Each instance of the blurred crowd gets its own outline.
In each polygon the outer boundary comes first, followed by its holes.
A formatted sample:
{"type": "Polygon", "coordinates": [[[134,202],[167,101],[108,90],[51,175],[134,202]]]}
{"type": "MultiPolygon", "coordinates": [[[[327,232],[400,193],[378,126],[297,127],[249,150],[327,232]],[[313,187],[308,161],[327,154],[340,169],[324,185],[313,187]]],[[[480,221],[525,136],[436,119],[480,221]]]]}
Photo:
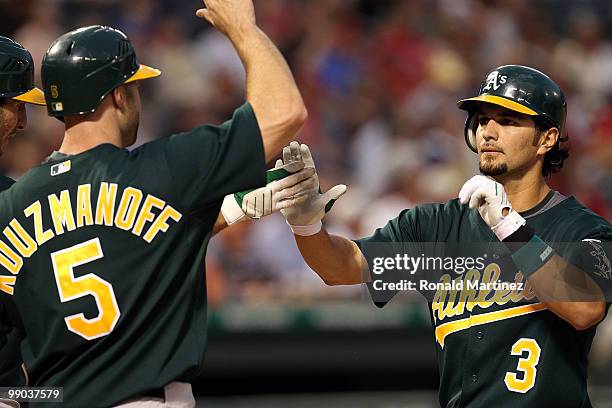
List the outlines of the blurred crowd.
{"type": "MultiPolygon", "coordinates": [[[[525,64],[544,71],[560,84],[568,99],[568,125],[570,156],[561,172],[550,180],[555,189],[575,197],[610,221],[612,215],[612,10],[608,0],[263,0],[255,1],[258,23],[285,54],[303,94],[310,114],[307,124],[296,138],[310,146],[316,161],[323,190],[342,182],[350,188],[326,219],[329,229],[351,237],[366,236],[404,209],[420,203],[445,201],[456,197],[462,184],[478,170],[476,156],[466,147],[463,136],[465,113],[456,108],[456,100],[474,95],[485,74],[494,67],[506,64],[525,64]]],[[[42,56],[51,42],[66,31],[88,24],[107,24],[125,31],[135,45],[140,62],[162,69],[163,77],[142,84],[143,106],[138,144],[206,123],[221,123],[244,99],[244,71],[229,41],[193,14],[202,4],[197,0],[82,0],[14,1],[0,0],[0,24],[4,35],[10,35],[31,50],[39,69],[42,56]]],[[[213,239],[208,255],[209,297],[213,305],[228,301],[255,302],[270,299],[314,299],[358,296],[359,288],[326,288],[303,263],[283,218],[277,214],[261,221],[238,224],[213,239]]],[[[42,109],[29,109],[29,130],[13,140],[0,159],[0,169],[16,179],[59,147],[64,128],[59,121],[47,117],[42,109]]]]}

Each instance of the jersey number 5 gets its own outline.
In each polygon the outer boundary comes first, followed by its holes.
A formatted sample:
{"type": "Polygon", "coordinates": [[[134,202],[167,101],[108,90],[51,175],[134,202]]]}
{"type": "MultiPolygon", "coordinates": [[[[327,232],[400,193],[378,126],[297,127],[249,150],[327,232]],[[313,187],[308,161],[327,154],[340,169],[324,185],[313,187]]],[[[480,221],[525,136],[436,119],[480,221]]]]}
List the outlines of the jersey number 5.
{"type": "Polygon", "coordinates": [[[541,349],[535,339],[529,338],[521,338],[512,346],[511,355],[516,356],[522,356],[526,351],[527,355],[525,358],[519,358],[517,370],[523,372],[522,379],[519,379],[517,374],[513,372],[507,372],[504,379],[507,388],[511,391],[521,393],[526,393],[534,387],[536,378],[537,371],[536,367],[540,359],[541,349]]]}
{"type": "Polygon", "coordinates": [[[88,319],[81,313],[65,317],[65,322],[69,330],[88,340],[92,340],[108,335],[114,328],[119,318],[120,314],[112,285],[94,274],[88,274],[75,278],[74,273],[74,268],[102,258],[103,254],[99,239],[96,238],[53,253],[51,255],[55,279],[61,302],[66,302],[89,295],[94,297],[98,310],[98,316],[92,319],[88,319]]]}

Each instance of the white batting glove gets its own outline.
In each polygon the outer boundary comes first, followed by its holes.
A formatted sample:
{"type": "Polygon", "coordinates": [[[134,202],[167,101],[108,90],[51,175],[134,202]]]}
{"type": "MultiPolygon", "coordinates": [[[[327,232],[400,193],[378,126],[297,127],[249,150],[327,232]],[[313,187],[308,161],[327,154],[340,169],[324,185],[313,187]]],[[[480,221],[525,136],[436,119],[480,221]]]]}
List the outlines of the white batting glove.
{"type": "Polygon", "coordinates": [[[478,175],[473,177],[464,184],[459,193],[459,199],[462,204],[469,204],[470,208],[478,210],[482,218],[491,228],[500,241],[502,241],[513,233],[526,223],[525,219],[513,209],[511,203],[509,202],[503,185],[488,177],[482,175],[478,175]]]}
{"type": "Polygon", "coordinates": [[[297,193],[305,188],[302,183],[309,183],[308,179],[314,174],[314,169],[304,169],[304,162],[295,160],[285,165],[277,163],[274,169],[268,170],[267,175],[267,186],[258,189],[227,195],[224,199],[221,209],[222,214],[228,225],[231,225],[249,218],[258,219],[292,205],[300,204],[306,197],[297,193]]]}
{"type": "Polygon", "coordinates": [[[283,149],[283,163],[286,165],[292,162],[298,162],[303,161],[306,169],[310,169],[314,170],[314,174],[310,178],[310,183],[303,185],[307,188],[299,193],[307,198],[296,204],[281,210],[281,212],[290,226],[294,234],[305,236],[313,235],[317,233],[321,230],[322,225],[321,221],[327,212],[330,211],[335,201],[347,191],[347,186],[342,184],[333,187],[325,193],[321,192],[318,176],[316,172],[313,158],[307,145],[294,142],[283,149]]]}

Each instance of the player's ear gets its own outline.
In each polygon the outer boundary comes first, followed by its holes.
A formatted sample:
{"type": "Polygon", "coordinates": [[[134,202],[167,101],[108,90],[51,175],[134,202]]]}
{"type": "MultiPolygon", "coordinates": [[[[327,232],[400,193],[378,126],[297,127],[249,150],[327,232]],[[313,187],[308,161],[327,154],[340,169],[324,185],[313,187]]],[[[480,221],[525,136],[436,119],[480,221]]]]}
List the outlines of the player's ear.
{"type": "Polygon", "coordinates": [[[121,111],[125,111],[127,108],[127,93],[125,87],[125,85],[121,85],[113,90],[110,95],[112,96],[113,103],[115,107],[121,111]]]}
{"type": "Polygon", "coordinates": [[[545,155],[549,151],[554,148],[559,138],[559,133],[558,129],[553,127],[540,133],[539,141],[538,154],[541,155],[545,155]]]}

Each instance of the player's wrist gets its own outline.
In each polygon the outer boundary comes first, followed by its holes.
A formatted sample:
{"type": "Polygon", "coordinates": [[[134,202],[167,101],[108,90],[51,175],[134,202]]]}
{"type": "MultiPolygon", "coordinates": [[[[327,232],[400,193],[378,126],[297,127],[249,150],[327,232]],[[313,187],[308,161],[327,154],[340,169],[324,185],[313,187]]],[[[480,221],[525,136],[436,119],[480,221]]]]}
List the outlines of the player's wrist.
{"type": "Polygon", "coordinates": [[[239,222],[246,220],[247,216],[246,215],[236,200],[234,194],[228,194],[224,199],[221,208],[221,214],[225,220],[228,226],[232,225],[239,222]]]}
{"type": "Polygon", "coordinates": [[[527,225],[523,225],[502,241],[510,251],[513,261],[517,267],[523,274],[527,278],[542,267],[555,253],[553,249],[537,235],[533,229],[527,225]]]}
{"type": "Polygon", "coordinates": [[[550,260],[555,254],[554,249],[541,239],[538,235],[534,234],[528,242],[518,245],[506,244],[510,249],[513,261],[517,267],[523,274],[527,278],[528,278],[550,260]]]}
{"type": "Polygon", "coordinates": [[[308,225],[293,225],[287,220],[286,220],[294,235],[303,236],[311,236],[316,234],[321,231],[322,227],[322,221],[320,220],[312,224],[308,225]]]}
{"type": "Polygon", "coordinates": [[[518,249],[522,245],[530,241],[535,234],[535,231],[531,227],[526,224],[524,224],[511,234],[502,240],[502,242],[518,249]]]}
{"type": "Polygon", "coordinates": [[[249,57],[249,48],[254,48],[250,45],[255,41],[261,41],[265,34],[257,25],[256,23],[244,23],[234,27],[229,27],[225,33],[230,41],[238,51],[241,56],[249,57]]]}
{"type": "MultiPolygon", "coordinates": [[[[490,227],[499,240],[503,242],[518,231],[520,229],[526,225],[526,221],[519,213],[514,210],[510,208],[509,214],[502,219],[497,225],[490,227]]],[[[526,240],[522,242],[527,242],[529,239],[526,240]]]]}

